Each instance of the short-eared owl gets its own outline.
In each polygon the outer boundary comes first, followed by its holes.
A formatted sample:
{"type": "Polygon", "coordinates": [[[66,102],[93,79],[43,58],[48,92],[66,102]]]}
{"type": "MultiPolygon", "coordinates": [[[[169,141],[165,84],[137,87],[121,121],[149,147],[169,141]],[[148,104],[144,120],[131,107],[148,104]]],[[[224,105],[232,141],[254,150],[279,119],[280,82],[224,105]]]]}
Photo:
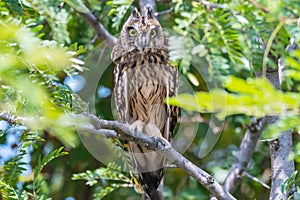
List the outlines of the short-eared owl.
{"type": "MultiPolygon", "coordinates": [[[[167,37],[163,32],[160,24],[153,14],[149,7],[145,16],[141,16],[137,9],[133,10],[130,17],[125,23],[122,29],[119,39],[113,49],[111,57],[115,64],[114,75],[114,81],[115,87],[114,92],[118,118],[120,122],[127,123],[140,130],[145,134],[152,137],[163,137],[170,141],[177,121],[177,108],[164,103],[165,99],[177,94],[178,86],[178,73],[175,67],[170,66],[168,62],[168,58],[167,37]]],[[[166,159],[156,152],[148,150],[146,147],[129,142],[129,150],[131,154],[132,165],[134,169],[138,174],[138,180],[148,198],[154,200],[162,198],[157,189],[163,177],[166,167],[166,159]]]]}

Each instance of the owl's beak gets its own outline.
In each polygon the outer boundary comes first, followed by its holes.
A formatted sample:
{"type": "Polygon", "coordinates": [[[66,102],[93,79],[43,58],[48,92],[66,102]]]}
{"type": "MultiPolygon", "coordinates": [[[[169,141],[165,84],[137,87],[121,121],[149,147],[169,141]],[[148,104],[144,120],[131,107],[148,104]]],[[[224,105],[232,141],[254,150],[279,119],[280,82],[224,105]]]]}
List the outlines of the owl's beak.
{"type": "Polygon", "coordinates": [[[141,38],[141,48],[144,52],[146,45],[146,36],[142,35],[141,38]]]}

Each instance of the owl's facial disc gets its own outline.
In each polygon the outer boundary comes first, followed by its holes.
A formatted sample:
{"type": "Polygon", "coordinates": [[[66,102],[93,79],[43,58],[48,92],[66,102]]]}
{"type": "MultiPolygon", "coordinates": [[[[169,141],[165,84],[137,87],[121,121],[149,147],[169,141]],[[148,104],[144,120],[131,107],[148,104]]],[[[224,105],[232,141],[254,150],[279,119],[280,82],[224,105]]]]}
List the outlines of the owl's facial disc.
{"type": "Polygon", "coordinates": [[[159,49],[163,48],[164,42],[164,35],[161,28],[160,24],[157,20],[152,13],[151,9],[149,9],[145,16],[141,16],[137,9],[134,9],[130,17],[126,22],[123,27],[121,35],[121,41],[122,45],[126,51],[130,51],[137,50],[141,52],[145,52],[149,49],[153,49],[155,52],[155,49],[159,49]]]}
{"type": "Polygon", "coordinates": [[[145,51],[151,48],[155,48],[157,47],[156,42],[155,40],[158,38],[155,38],[159,35],[158,28],[155,26],[140,26],[134,25],[132,26],[127,28],[127,35],[131,38],[129,39],[133,40],[132,44],[135,48],[136,49],[142,52],[143,51],[145,51]]]}

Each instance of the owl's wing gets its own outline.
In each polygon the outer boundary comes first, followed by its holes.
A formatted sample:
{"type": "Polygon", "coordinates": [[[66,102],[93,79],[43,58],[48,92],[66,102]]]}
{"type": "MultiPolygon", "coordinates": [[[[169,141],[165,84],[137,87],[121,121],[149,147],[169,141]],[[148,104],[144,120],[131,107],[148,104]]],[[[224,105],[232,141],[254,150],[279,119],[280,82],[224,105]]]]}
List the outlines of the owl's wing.
{"type": "MultiPolygon", "coordinates": [[[[178,114],[178,108],[177,106],[169,105],[165,105],[167,106],[169,126],[168,135],[169,136],[165,137],[168,141],[171,141],[173,136],[174,130],[176,126],[178,114]]],[[[178,85],[179,87],[178,78],[178,72],[176,68],[172,66],[170,66],[171,71],[171,75],[172,77],[169,81],[169,87],[168,89],[169,93],[167,94],[167,98],[174,96],[176,96],[178,93],[178,85]]]]}
{"type": "Polygon", "coordinates": [[[121,44],[120,39],[119,39],[114,46],[112,50],[111,56],[111,60],[114,62],[116,62],[124,52],[124,50],[121,44]]]}
{"type": "Polygon", "coordinates": [[[124,50],[121,45],[119,39],[116,44],[113,48],[111,56],[112,61],[115,63],[114,72],[114,98],[117,111],[117,115],[118,121],[123,122],[123,123],[128,121],[128,99],[127,95],[123,95],[128,93],[126,91],[127,85],[127,77],[126,70],[123,69],[122,63],[120,59],[125,59],[120,56],[124,53],[124,50]]]}

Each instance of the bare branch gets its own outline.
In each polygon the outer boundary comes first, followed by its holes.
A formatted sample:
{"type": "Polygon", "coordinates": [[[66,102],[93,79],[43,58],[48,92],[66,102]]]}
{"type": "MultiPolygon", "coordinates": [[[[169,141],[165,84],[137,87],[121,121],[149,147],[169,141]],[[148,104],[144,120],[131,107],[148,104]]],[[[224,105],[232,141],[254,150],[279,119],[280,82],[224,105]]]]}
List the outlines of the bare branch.
{"type": "Polygon", "coordinates": [[[199,4],[200,3],[206,7],[206,9],[210,10],[219,9],[223,9],[230,12],[235,15],[236,13],[236,12],[228,8],[226,5],[222,4],[215,4],[205,0],[199,0],[199,4]]]}
{"type": "Polygon", "coordinates": [[[254,0],[250,0],[250,1],[253,5],[261,10],[266,13],[269,13],[269,9],[263,6],[256,1],[254,0]]]}
{"type": "Polygon", "coordinates": [[[209,9],[221,8],[222,9],[228,9],[225,5],[221,4],[214,4],[208,1],[204,0],[199,0],[199,4],[200,3],[204,5],[209,9]]]}
{"type": "Polygon", "coordinates": [[[253,181],[259,183],[260,184],[267,189],[270,189],[270,186],[269,186],[262,181],[255,177],[254,177],[246,171],[244,171],[243,174],[244,175],[253,181]]]}
{"type": "Polygon", "coordinates": [[[32,120],[27,118],[21,117],[20,117],[4,113],[5,112],[0,112],[0,119],[1,119],[8,122],[9,123],[13,124],[20,123],[24,123],[30,120],[32,120]]]}
{"type": "MultiPolygon", "coordinates": [[[[271,190],[269,198],[270,200],[277,199],[288,199],[291,194],[285,194],[281,191],[281,187],[280,187],[284,180],[285,180],[291,176],[295,169],[294,161],[288,159],[288,155],[292,154],[293,149],[292,130],[287,130],[289,131],[281,132],[277,140],[272,140],[269,145],[271,162],[272,179],[271,190]]],[[[266,76],[268,79],[276,89],[281,90],[281,84],[279,76],[279,72],[280,68],[278,66],[276,70],[270,71],[267,70],[266,76]]],[[[276,123],[280,117],[278,116],[273,116],[268,118],[268,124],[276,123]]],[[[278,59],[280,58],[272,56],[271,58],[275,63],[279,64],[278,59]]],[[[293,190],[289,192],[293,192],[293,190]]]]}
{"type": "Polygon", "coordinates": [[[138,144],[146,147],[151,150],[155,150],[162,154],[169,160],[181,168],[188,174],[194,178],[206,188],[215,196],[220,200],[230,200],[235,199],[231,194],[224,190],[222,186],[216,182],[214,178],[206,172],[192,163],[174,149],[168,141],[162,138],[158,137],[149,137],[137,130],[132,130],[129,125],[121,123],[114,121],[109,121],[100,119],[93,115],[89,114],[82,115],[75,115],[75,118],[87,122],[89,120],[91,124],[82,124],[79,120],[79,125],[77,128],[77,130],[101,135],[106,137],[110,137],[123,139],[128,141],[132,141],[138,144]]]}
{"type": "Polygon", "coordinates": [[[157,17],[158,16],[167,14],[172,12],[173,11],[173,7],[172,7],[168,9],[160,12],[156,12],[154,15],[157,17]]]}
{"type": "Polygon", "coordinates": [[[227,176],[225,179],[223,186],[225,189],[231,193],[235,191],[236,187],[240,184],[241,178],[241,176],[247,167],[248,164],[254,152],[257,142],[266,123],[266,118],[264,117],[258,120],[257,120],[253,117],[251,124],[245,134],[242,140],[238,154],[237,154],[235,162],[233,163],[227,176]]]}
{"type": "Polygon", "coordinates": [[[79,5],[74,6],[70,5],[75,11],[83,17],[85,21],[89,23],[96,33],[101,40],[105,42],[108,46],[113,47],[117,40],[114,36],[112,36],[102,24],[98,21],[97,17],[93,15],[91,11],[80,1],[78,1],[78,3],[79,5]]]}
{"type": "Polygon", "coordinates": [[[0,113],[0,118],[3,120],[13,124],[14,123],[17,121],[17,117],[16,117],[12,115],[7,114],[3,112],[0,113]]]}
{"type": "Polygon", "coordinates": [[[281,134],[277,140],[270,141],[271,168],[272,172],[272,182],[270,195],[269,199],[271,200],[276,199],[288,199],[288,197],[293,194],[284,194],[281,190],[281,185],[284,181],[285,180],[291,176],[295,169],[294,162],[289,160],[288,156],[292,151],[293,144],[292,137],[292,132],[289,130],[281,134]]]}
{"type": "MultiPolygon", "coordinates": [[[[173,148],[169,142],[163,138],[157,137],[149,137],[144,134],[140,131],[131,129],[129,125],[121,123],[114,121],[103,120],[91,114],[86,113],[84,114],[75,114],[73,115],[76,122],[76,129],[81,132],[86,132],[92,134],[97,134],[107,138],[116,138],[134,142],[138,144],[146,147],[151,150],[156,150],[177,166],[184,170],[186,173],[194,178],[201,184],[206,188],[207,188],[209,192],[220,200],[236,200],[233,196],[225,190],[223,188],[212,176],[197,166],[187,159],[173,148]]],[[[0,114],[0,118],[9,122],[14,123],[22,122],[23,123],[28,122],[29,119],[20,117],[16,117],[2,112],[0,114]]]]}
{"type": "Polygon", "coordinates": [[[207,123],[212,131],[217,134],[217,133],[221,131],[220,127],[219,127],[212,121],[204,118],[199,115],[195,115],[197,116],[193,116],[186,118],[187,117],[182,118],[184,117],[179,117],[177,121],[179,122],[177,123],[207,123]]]}

